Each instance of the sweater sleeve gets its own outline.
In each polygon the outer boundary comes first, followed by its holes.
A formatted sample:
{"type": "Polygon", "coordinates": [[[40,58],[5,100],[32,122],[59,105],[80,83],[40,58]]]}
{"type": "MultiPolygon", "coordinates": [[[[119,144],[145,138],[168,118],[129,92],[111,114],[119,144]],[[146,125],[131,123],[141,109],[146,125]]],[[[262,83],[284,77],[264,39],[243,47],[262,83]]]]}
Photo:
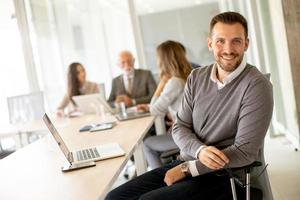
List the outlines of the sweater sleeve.
{"type": "Polygon", "coordinates": [[[183,80],[182,80],[178,78],[171,78],[166,84],[160,96],[158,97],[153,97],[150,104],[150,113],[154,115],[161,115],[161,116],[165,115],[168,111],[168,107],[173,104],[173,102],[177,100],[181,95],[182,94],[184,85],[183,80]]]}
{"type": "Polygon", "coordinates": [[[96,93],[100,93],[100,89],[97,83],[93,83],[92,92],[91,91],[92,94],[96,93]]]}
{"type": "Polygon", "coordinates": [[[193,99],[192,95],[193,71],[192,73],[188,79],[184,90],[184,94],[182,102],[177,114],[176,117],[175,123],[173,125],[172,134],[174,141],[178,146],[182,152],[186,155],[191,157],[194,158],[196,152],[204,143],[197,138],[196,134],[193,129],[193,117],[192,119],[193,112],[192,99],[193,99]]]}
{"type": "Polygon", "coordinates": [[[63,99],[57,109],[60,110],[64,110],[68,105],[70,101],[68,95],[66,94],[63,98],[63,99]]]}

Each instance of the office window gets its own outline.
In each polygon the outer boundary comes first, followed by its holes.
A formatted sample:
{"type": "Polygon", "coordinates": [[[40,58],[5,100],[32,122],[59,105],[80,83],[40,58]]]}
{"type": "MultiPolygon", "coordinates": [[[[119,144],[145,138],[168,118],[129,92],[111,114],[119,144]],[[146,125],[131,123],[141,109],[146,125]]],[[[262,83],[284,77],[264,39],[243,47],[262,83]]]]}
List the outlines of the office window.
{"type": "Polygon", "coordinates": [[[1,93],[0,98],[0,124],[9,122],[8,117],[7,101],[6,98],[10,96],[20,95],[28,92],[29,88],[24,60],[24,57],[22,49],[22,45],[19,32],[18,27],[17,21],[15,17],[15,11],[13,1],[0,1],[0,47],[1,63],[0,72],[1,76],[0,83],[0,89],[1,93]]]}
{"type": "Polygon", "coordinates": [[[105,83],[107,94],[109,94],[111,86],[111,78],[121,73],[116,64],[116,54],[122,49],[127,49],[132,50],[135,54],[134,42],[131,27],[127,1],[86,0],[85,1],[77,0],[26,0],[26,8],[30,32],[31,40],[33,47],[35,63],[40,87],[44,92],[46,101],[49,106],[50,112],[55,110],[66,91],[66,72],[69,64],[73,62],[81,62],[86,69],[88,80],[100,83],[105,83]]]}

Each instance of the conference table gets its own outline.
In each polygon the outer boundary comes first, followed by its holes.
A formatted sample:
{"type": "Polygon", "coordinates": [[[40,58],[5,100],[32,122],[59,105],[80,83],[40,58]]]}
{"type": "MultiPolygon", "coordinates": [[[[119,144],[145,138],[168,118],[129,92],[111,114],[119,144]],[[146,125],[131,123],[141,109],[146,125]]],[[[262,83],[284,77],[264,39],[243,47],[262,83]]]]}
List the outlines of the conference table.
{"type": "MultiPolygon", "coordinates": [[[[117,142],[126,153],[124,156],[100,161],[96,162],[97,166],[63,173],[60,168],[68,163],[55,141],[49,133],[43,138],[21,149],[0,161],[0,199],[64,199],[68,200],[85,199],[103,199],[109,191],[120,174],[130,157],[134,154],[137,172],[138,176],[146,171],[146,164],[143,155],[142,145],[144,137],[156,118],[152,116],[137,119],[119,122],[112,129],[95,132],[79,132],[80,128],[88,124],[103,122],[103,120],[110,121],[110,119],[104,119],[96,115],[87,115],[76,118],[66,119],[60,122],[54,119],[54,124],[66,144],[71,151],[77,149],[115,142],[117,142]]],[[[35,127],[46,128],[40,120],[36,122],[35,127]]]]}

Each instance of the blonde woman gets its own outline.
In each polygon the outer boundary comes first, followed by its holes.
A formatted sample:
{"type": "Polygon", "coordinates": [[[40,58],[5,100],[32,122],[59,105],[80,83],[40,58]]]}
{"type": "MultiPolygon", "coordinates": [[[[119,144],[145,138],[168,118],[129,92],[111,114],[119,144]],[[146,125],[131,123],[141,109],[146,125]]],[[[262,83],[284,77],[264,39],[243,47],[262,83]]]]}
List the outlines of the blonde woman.
{"type": "MultiPolygon", "coordinates": [[[[154,115],[165,116],[166,114],[171,124],[175,120],[177,111],[178,111],[183,95],[184,88],[187,78],[191,71],[191,66],[186,57],[183,49],[180,43],[173,41],[168,41],[164,42],[157,47],[157,56],[158,64],[160,72],[160,81],[150,103],[151,104],[144,104],[136,106],[139,110],[150,111],[154,115]]],[[[145,155],[149,165],[153,169],[162,166],[160,158],[160,154],[165,151],[178,148],[174,142],[170,133],[166,135],[147,137],[144,142],[145,146],[145,155]]]]}

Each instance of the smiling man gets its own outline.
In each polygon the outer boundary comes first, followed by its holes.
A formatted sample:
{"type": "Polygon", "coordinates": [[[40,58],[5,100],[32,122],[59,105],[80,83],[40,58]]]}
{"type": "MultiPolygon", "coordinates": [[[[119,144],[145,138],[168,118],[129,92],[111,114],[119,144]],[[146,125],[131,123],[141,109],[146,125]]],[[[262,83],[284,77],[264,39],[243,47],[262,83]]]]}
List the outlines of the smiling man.
{"type": "Polygon", "coordinates": [[[212,200],[217,199],[231,199],[231,191],[228,177],[219,175],[218,171],[226,168],[239,167],[247,165],[258,159],[258,155],[261,148],[271,119],[273,107],[272,85],[257,68],[247,63],[244,54],[249,44],[247,22],[243,16],[235,12],[225,12],[214,17],[210,24],[210,35],[208,39],[208,49],[214,53],[215,63],[208,66],[193,70],[186,84],[184,96],[174,124],[172,134],[175,142],[181,150],[181,159],[169,165],[148,172],[126,183],[110,192],[106,199],[151,199],[155,200],[166,199],[212,200]]]}

